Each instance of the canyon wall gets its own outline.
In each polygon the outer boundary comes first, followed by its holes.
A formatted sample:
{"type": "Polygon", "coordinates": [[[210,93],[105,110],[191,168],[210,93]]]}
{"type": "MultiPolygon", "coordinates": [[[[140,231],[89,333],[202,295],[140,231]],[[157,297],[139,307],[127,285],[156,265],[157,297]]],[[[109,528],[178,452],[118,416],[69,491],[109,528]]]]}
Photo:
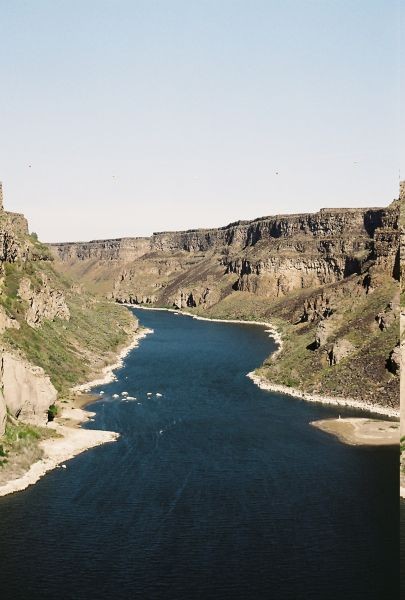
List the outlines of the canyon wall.
{"type": "MultiPolygon", "coordinates": [[[[4,433],[7,413],[16,418],[39,425],[46,425],[49,406],[55,402],[57,395],[56,390],[42,369],[31,364],[16,349],[13,353],[2,342],[0,337],[0,436],[4,433]]],[[[0,334],[4,334],[8,330],[12,329],[16,330],[21,328],[20,321],[13,316],[11,306],[29,299],[19,294],[12,284],[9,288],[6,283],[10,274],[15,284],[14,267],[18,264],[27,264],[31,260],[38,260],[40,254],[30,239],[27,221],[23,215],[5,211],[3,204],[3,190],[0,182],[0,334]]],[[[49,303],[36,300],[35,308],[29,301],[29,306],[26,316],[30,322],[30,310],[35,312],[37,319],[53,317],[48,314],[49,303]]],[[[26,278],[25,283],[27,290],[31,285],[30,280],[26,278]]],[[[24,310],[21,304],[19,308],[20,314],[24,310]]],[[[41,295],[42,291],[38,290],[35,295],[41,295]]]]}
{"type": "Polygon", "coordinates": [[[47,422],[48,418],[48,408],[57,401],[57,393],[48,376],[46,376],[42,368],[34,366],[20,356],[14,355],[9,352],[3,351],[0,357],[0,376],[3,388],[2,393],[5,406],[10,414],[15,418],[19,418],[22,421],[44,426],[47,422]]]}
{"type": "Polygon", "coordinates": [[[54,256],[68,267],[82,263],[86,276],[90,278],[93,268],[100,280],[107,280],[111,274],[109,293],[118,301],[134,303],[161,304],[179,307],[200,305],[209,307],[223,295],[223,290],[219,290],[218,279],[231,284],[232,290],[252,293],[272,299],[287,295],[295,290],[320,286],[340,281],[363,270],[371,261],[381,264],[385,270],[394,270],[398,243],[398,210],[393,207],[368,209],[324,209],[315,214],[289,215],[262,218],[249,222],[239,222],[217,229],[154,233],[150,238],[135,238],[49,245],[54,256]]]}
{"type": "Polygon", "coordinates": [[[375,231],[388,223],[390,210],[378,209],[321,209],[319,213],[312,214],[286,215],[260,218],[253,221],[239,221],[220,228],[155,233],[149,238],[123,238],[85,242],[80,242],[49,244],[57,258],[65,262],[72,260],[86,260],[94,258],[101,260],[118,260],[129,262],[149,253],[158,252],[207,252],[211,250],[219,252],[224,248],[235,249],[239,251],[254,246],[261,241],[272,243],[277,240],[288,239],[307,241],[312,239],[347,238],[372,238],[375,231]]]}
{"type": "Polygon", "coordinates": [[[276,361],[264,365],[262,374],[275,382],[331,395],[349,395],[398,408],[399,388],[398,358],[400,253],[399,204],[398,199],[385,208],[323,209],[314,214],[279,215],[232,223],[220,228],[155,233],[149,238],[135,238],[49,245],[58,270],[120,303],[169,307],[183,309],[210,317],[265,319],[276,321],[284,331],[285,344],[276,361]]]}
{"type": "MultiPolygon", "coordinates": [[[[35,234],[30,235],[27,222],[23,215],[4,211],[2,186],[0,184],[0,436],[4,433],[7,420],[28,422],[37,425],[47,424],[49,407],[59,399],[67,401],[71,398],[71,387],[95,378],[108,361],[114,362],[118,350],[133,337],[137,322],[131,313],[110,302],[92,296],[85,292],[80,285],[67,283],[53,268],[54,260],[47,246],[40,243],[35,234]]],[[[120,257],[126,259],[125,251],[120,247],[120,257]]]]}

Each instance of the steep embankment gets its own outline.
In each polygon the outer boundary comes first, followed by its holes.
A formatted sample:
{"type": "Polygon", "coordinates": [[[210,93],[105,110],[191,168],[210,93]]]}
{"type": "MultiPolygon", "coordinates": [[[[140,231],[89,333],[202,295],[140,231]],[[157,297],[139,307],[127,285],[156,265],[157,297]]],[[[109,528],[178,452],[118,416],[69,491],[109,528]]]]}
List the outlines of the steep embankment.
{"type": "Polygon", "coordinates": [[[389,207],[364,209],[325,209],[318,213],[267,217],[248,222],[239,222],[217,229],[154,233],[150,238],[134,238],[51,245],[58,270],[79,279],[86,286],[120,302],[184,309],[207,317],[269,320],[279,327],[284,339],[283,348],[275,360],[266,361],[259,373],[273,382],[325,395],[345,396],[396,408],[399,402],[399,202],[393,202],[389,207]]]}
{"type": "Polygon", "coordinates": [[[41,426],[46,425],[50,410],[51,416],[56,412],[55,402],[68,404],[71,397],[70,390],[72,386],[95,377],[106,364],[114,361],[116,351],[131,339],[137,327],[137,322],[130,313],[103,299],[97,299],[85,292],[76,284],[71,284],[53,269],[53,258],[47,247],[39,243],[34,233],[30,236],[25,216],[4,211],[0,185],[0,423],[0,436],[4,434],[7,420],[15,427],[21,422],[41,426]]]}
{"type": "Polygon", "coordinates": [[[401,289],[400,330],[400,358],[401,370],[400,387],[401,439],[401,477],[400,481],[401,495],[405,499],[405,378],[403,369],[405,364],[405,181],[400,183],[400,272],[401,289]]]}

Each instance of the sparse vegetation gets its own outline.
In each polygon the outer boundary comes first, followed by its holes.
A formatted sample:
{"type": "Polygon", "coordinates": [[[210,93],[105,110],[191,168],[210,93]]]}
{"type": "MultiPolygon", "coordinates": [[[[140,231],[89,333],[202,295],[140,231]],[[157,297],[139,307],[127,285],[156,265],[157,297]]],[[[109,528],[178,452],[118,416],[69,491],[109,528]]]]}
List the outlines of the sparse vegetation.
{"type": "Polygon", "coordinates": [[[57,390],[63,395],[68,394],[70,387],[90,379],[97,369],[111,362],[117,349],[127,341],[133,324],[133,317],[129,311],[106,301],[91,302],[87,297],[70,297],[68,301],[71,317],[69,322],[58,320],[44,322],[41,328],[34,329],[23,322],[19,330],[9,329],[4,336],[11,348],[22,350],[24,354],[32,363],[42,367],[50,377],[57,390]]]}
{"type": "Polygon", "coordinates": [[[273,322],[283,336],[283,349],[275,361],[270,357],[257,372],[274,383],[291,387],[297,387],[305,391],[334,395],[368,399],[372,400],[384,394],[384,403],[396,405],[398,394],[398,378],[393,376],[386,368],[386,360],[398,341],[398,320],[381,332],[375,319],[376,315],[388,305],[395,293],[398,285],[390,278],[386,276],[386,282],[371,294],[360,296],[354,303],[351,294],[337,298],[339,313],[333,333],[333,339],[345,338],[352,342],[355,347],[355,352],[335,366],[329,366],[325,350],[314,351],[310,346],[314,341],[318,322],[296,323],[305,298],[311,295],[314,290],[300,290],[285,298],[275,301],[244,292],[234,292],[207,310],[194,309],[190,311],[212,318],[237,319],[273,322]]]}
{"type": "Polygon", "coordinates": [[[21,352],[30,362],[43,368],[50,377],[61,396],[68,396],[71,387],[90,379],[98,369],[113,361],[116,350],[127,342],[135,324],[133,316],[129,311],[109,301],[92,297],[89,293],[77,294],[71,291],[72,283],[54,271],[52,263],[41,260],[10,263],[4,265],[4,276],[0,301],[9,316],[17,320],[20,325],[20,329],[8,329],[3,336],[6,345],[11,349],[21,352]],[[47,277],[51,286],[63,292],[71,314],[69,322],[59,319],[44,321],[40,328],[30,327],[24,319],[28,304],[17,295],[22,278],[29,278],[33,290],[40,290],[43,283],[43,276],[47,277]]]}
{"type": "Polygon", "coordinates": [[[21,476],[29,467],[32,463],[38,460],[42,457],[42,451],[39,444],[42,440],[59,436],[52,428],[38,427],[33,425],[21,423],[17,424],[7,423],[5,434],[2,438],[2,443],[0,447],[0,485],[12,478],[21,476]]]}

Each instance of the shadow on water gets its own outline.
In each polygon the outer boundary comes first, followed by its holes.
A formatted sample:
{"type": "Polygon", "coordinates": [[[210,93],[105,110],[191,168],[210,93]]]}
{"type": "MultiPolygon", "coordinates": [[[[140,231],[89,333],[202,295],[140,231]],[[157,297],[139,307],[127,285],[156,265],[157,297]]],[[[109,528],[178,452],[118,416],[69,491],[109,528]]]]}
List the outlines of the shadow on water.
{"type": "Polygon", "coordinates": [[[0,589],[5,599],[77,600],[132,599],[254,599],[384,600],[398,599],[398,452],[387,449],[364,449],[347,446],[307,424],[314,419],[337,415],[336,410],[260,390],[245,376],[276,348],[262,327],[204,322],[164,312],[135,311],[144,325],[155,329],[127,359],[115,382],[103,387],[105,395],[90,408],[96,412],[95,422],[85,426],[120,431],[120,440],[80,455],[68,463],[67,470],[55,470],[28,491],[0,500],[0,589]],[[137,399],[123,399],[122,391],[137,399]]]}

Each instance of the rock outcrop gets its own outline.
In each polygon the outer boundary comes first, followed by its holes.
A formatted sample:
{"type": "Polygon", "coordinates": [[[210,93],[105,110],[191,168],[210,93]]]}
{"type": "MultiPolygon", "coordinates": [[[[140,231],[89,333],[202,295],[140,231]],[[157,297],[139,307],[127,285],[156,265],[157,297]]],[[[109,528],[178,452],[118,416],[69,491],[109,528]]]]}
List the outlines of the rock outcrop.
{"type": "Polygon", "coordinates": [[[353,345],[349,340],[345,339],[339,339],[331,346],[328,352],[329,365],[332,366],[339,364],[342,360],[350,355],[355,349],[353,345]]]}
{"type": "Polygon", "coordinates": [[[54,404],[57,398],[57,393],[48,376],[46,376],[42,368],[31,365],[29,362],[18,356],[13,355],[9,352],[3,351],[0,357],[0,380],[2,381],[3,411],[5,407],[12,416],[26,422],[32,423],[36,425],[46,425],[48,418],[48,409],[50,405],[54,404]]]}
{"type": "MultiPolygon", "coordinates": [[[[112,303],[93,296],[84,290],[82,285],[69,283],[54,270],[53,260],[48,247],[40,243],[35,234],[29,234],[27,221],[22,215],[4,211],[2,189],[0,184],[0,435],[4,433],[7,418],[42,425],[46,424],[49,407],[59,398],[67,401],[71,400],[71,388],[98,375],[107,362],[115,360],[117,351],[133,338],[137,323],[132,314],[112,303]]],[[[121,247],[120,253],[121,259],[128,256],[121,247]]],[[[111,249],[105,244],[108,253],[111,249]]]]}
{"type": "Polygon", "coordinates": [[[0,304],[0,335],[4,333],[7,329],[18,329],[21,327],[20,326],[19,322],[15,319],[9,316],[4,308],[0,304]]]}
{"type": "Polygon", "coordinates": [[[384,310],[378,313],[375,318],[381,331],[388,329],[399,317],[399,292],[398,295],[386,306],[384,310]]]}
{"type": "MultiPolygon", "coordinates": [[[[4,433],[7,414],[24,421],[40,425],[46,424],[48,407],[55,402],[57,395],[56,390],[42,369],[33,365],[17,352],[12,352],[0,344],[0,436],[4,433]]],[[[28,224],[23,215],[4,211],[3,200],[3,190],[0,182],[0,276],[3,284],[6,277],[7,265],[27,264],[30,258],[39,257],[29,237],[28,224]]],[[[50,299],[55,301],[54,294],[45,286],[35,292],[31,290],[31,281],[27,278],[22,280],[20,290],[25,301],[30,304],[26,316],[27,322],[37,325],[44,318],[52,316],[53,304],[50,299]]],[[[18,291],[14,288],[17,284],[16,271],[13,275],[12,290],[0,288],[0,336],[8,330],[18,330],[21,326],[20,321],[10,314],[7,307],[14,306],[17,301],[13,294],[18,291]]],[[[17,309],[21,314],[22,308],[17,309]]]]}
{"type": "Polygon", "coordinates": [[[52,321],[56,318],[68,321],[70,318],[70,312],[63,294],[60,290],[53,289],[48,278],[42,274],[42,282],[40,288],[36,290],[32,288],[31,280],[25,277],[21,280],[18,293],[21,299],[28,303],[28,308],[25,314],[25,319],[28,325],[34,328],[40,327],[44,321],[48,320],[52,321]]]}
{"type": "Polygon", "coordinates": [[[315,338],[314,349],[323,348],[327,344],[329,337],[333,334],[334,328],[332,322],[322,319],[319,323],[316,332],[315,338]]]}
{"type": "MultiPolygon", "coordinates": [[[[51,244],[50,248],[57,259],[67,266],[80,262],[86,263],[86,277],[90,278],[94,269],[94,281],[101,279],[100,272],[115,278],[109,282],[110,292],[116,300],[179,306],[212,305],[212,291],[218,288],[219,281],[230,281],[232,290],[251,293],[271,299],[287,296],[296,291],[328,285],[361,273],[372,263],[376,266],[369,274],[368,288],[378,285],[379,270],[395,270],[396,249],[399,241],[398,220],[399,210],[391,207],[371,209],[323,209],[319,213],[268,217],[249,222],[239,222],[217,229],[154,233],[150,238],[134,238],[76,243],[51,244]],[[209,295],[203,296],[205,288],[210,289],[211,297],[207,303],[209,295]],[[181,294],[187,294],[187,300],[181,300],[181,294]]],[[[305,313],[313,309],[309,306],[305,309],[303,318],[313,318],[305,313]]],[[[217,300],[224,295],[219,292],[217,300]]]]}
{"type": "Polygon", "coordinates": [[[399,374],[400,373],[401,363],[401,348],[399,343],[391,352],[388,358],[387,365],[388,369],[395,375],[399,374]]]}

